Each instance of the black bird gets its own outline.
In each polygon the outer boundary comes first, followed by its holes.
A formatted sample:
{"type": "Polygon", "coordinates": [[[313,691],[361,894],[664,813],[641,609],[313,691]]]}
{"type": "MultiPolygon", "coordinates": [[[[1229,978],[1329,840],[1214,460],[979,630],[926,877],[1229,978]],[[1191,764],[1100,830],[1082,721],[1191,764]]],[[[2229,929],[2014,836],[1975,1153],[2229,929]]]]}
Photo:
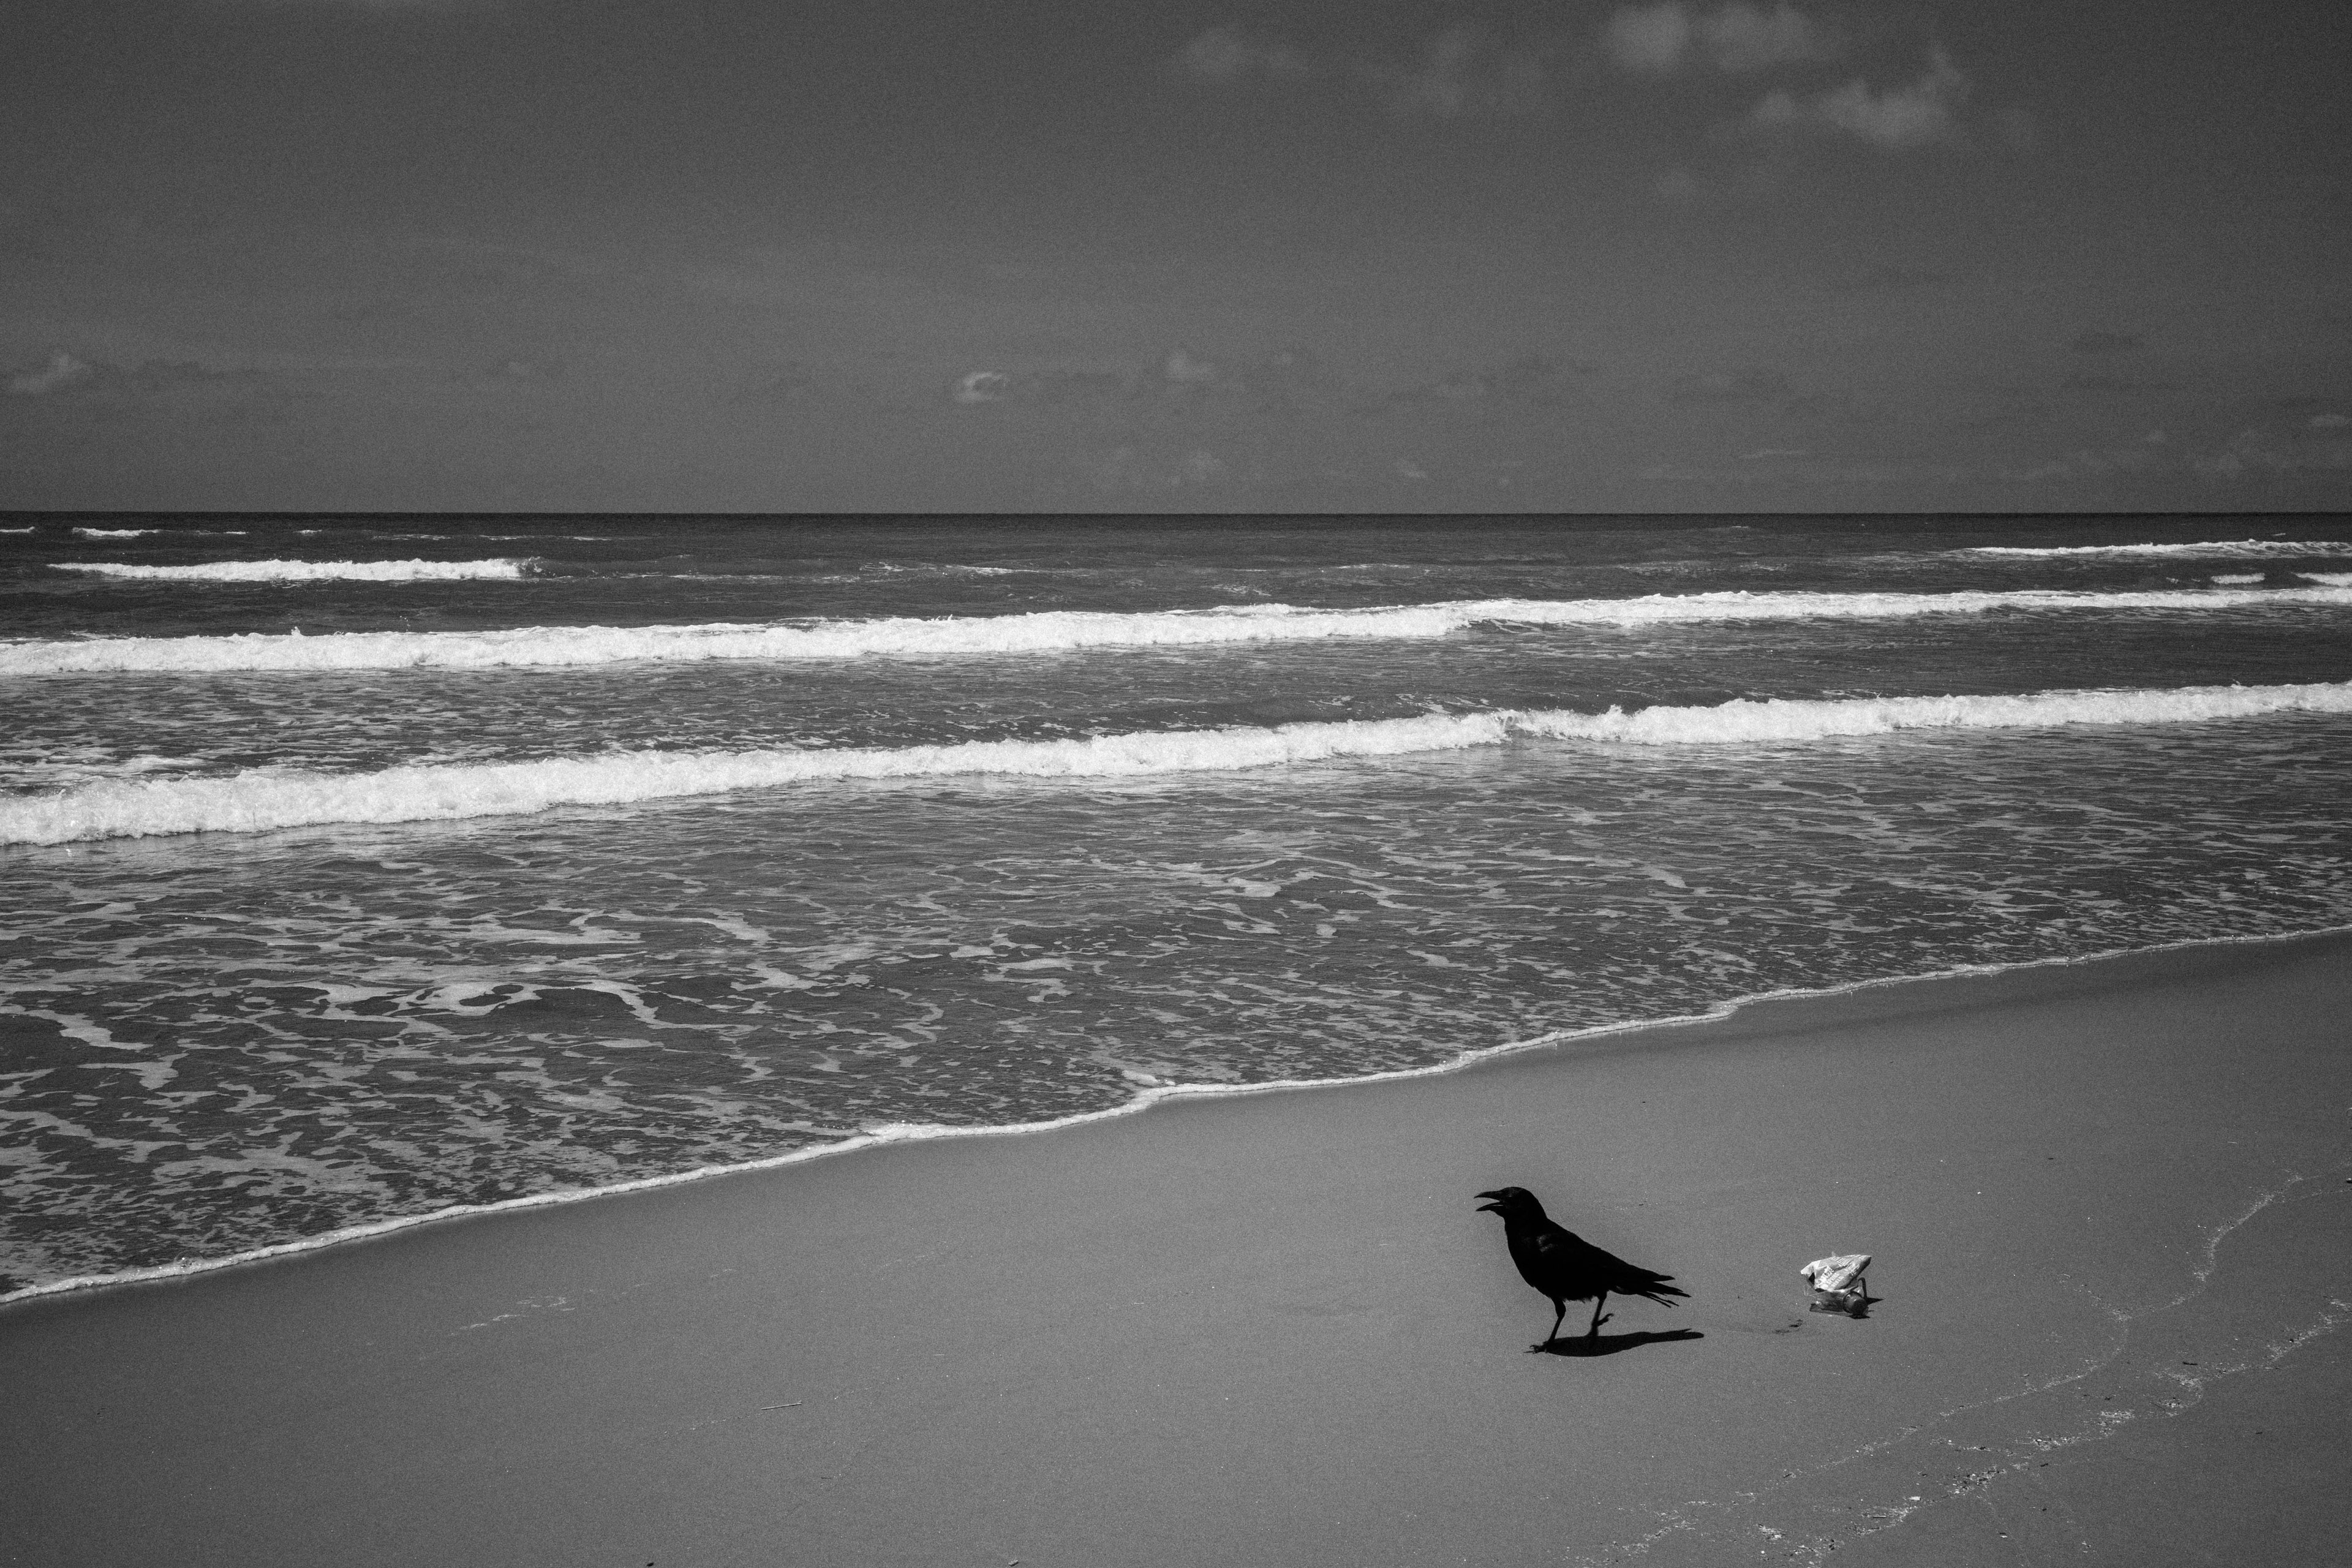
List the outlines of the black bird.
{"type": "Polygon", "coordinates": [[[1510,1256],[1525,1280],[1554,1302],[1558,1315],[1549,1336],[1529,1349],[1542,1352],[1557,1339],[1569,1300],[1594,1300],[1595,1312],[1586,1338],[1597,1338],[1599,1327],[1608,1319],[1601,1310],[1609,1293],[1640,1297],[1671,1307],[1668,1297],[1688,1298],[1686,1292],[1668,1283],[1671,1278],[1632,1265],[1585,1241],[1548,1217],[1537,1197],[1524,1188],[1508,1187],[1477,1194],[1492,1201],[1480,1205],[1480,1212],[1495,1212],[1504,1220],[1510,1256]]]}

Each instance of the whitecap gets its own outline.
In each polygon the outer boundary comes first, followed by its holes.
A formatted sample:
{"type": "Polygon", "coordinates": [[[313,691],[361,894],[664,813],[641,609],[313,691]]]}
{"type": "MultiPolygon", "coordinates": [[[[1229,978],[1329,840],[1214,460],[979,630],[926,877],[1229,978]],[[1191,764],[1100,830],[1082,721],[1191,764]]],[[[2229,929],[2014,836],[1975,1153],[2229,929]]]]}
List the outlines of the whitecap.
{"type": "Polygon", "coordinates": [[[1719,705],[1586,713],[1560,710],[1431,713],[1414,718],[1109,734],[1081,739],[980,742],[889,748],[779,749],[740,752],[654,751],[500,763],[410,765],[347,775],[257,768],[225,776],[106,780],[0,805],[0,844],[35,845],[203,832],[249,832],[339,823],[395,823],[527,814],[562,806],[614,805],[825,782],[975,775],[1090,779],[1220,771],[1493,747],[1519,737],[1643,745],[1793,743],[1918,730],[2180,723],[2288,712],[2352,713],[2352,682],[1840,700],[1738,700],[1719,705]]]}
{"type": "Polygon", "coordinates": [[[501,558],[452,562],[420,560],[310,562],[289,560],[199,563],[182,566],[101,563],[57,563],[55,569],[114,578],[217,582],[295,582],[347,580],[385,582],[514,579],[525,576],[530,562],[501,558]]]}
{"type": "MultiPolygon", "coordinates": [[[[2352,579],[2344,584],[2271,589],[2214,588],[2106,593],[2063,590],[1969,591],[1934,594],[1731,591],[1606,599],[1493,599],[1338,609],[1269,603],[1166,612],[1051,611],[991,616],[821,621],[801,625],[718,623],[638,626],[536,626],[473,632],[352,632],[314,637],[259,633],[167,638],[108,638],[0,643],[0,675],[570,667],[644,659],[674,662],[1003,655],[1106,647],[1192,646],[1335,638],[1428,639],[1481,626],[1612,626],[1822,619],[1871,619],[2003,613],[2196,612],[2292,606],[2352,607],[2352,579]]],[[[328,563],[339,566],[446,568],[440,575],[520,576],[527,563],[510,562],[328,563]]],[[[147,575],[191,569],[91,566],[72,569],[147,575]]]]}
{"type": "Polygon", "coordinates": [[[2237,541],[2048,547],[1984,546],[1966,548],[1953,553],[2026,558],[2077,557],[2087,558],[2175,557],[2248,559],[2352,554],[2352,542],[2315,541],[2268,541],[2249,539],[2237,541]]]}

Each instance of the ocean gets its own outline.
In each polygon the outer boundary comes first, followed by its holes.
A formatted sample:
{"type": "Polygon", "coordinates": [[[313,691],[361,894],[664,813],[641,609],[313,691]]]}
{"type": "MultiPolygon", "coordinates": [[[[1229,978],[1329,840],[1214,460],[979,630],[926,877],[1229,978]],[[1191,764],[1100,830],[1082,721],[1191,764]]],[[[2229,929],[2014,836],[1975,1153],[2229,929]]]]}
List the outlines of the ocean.
{"type": "Polygon", "coordinates": [[[0,1298],[198,1268],[467,1209],[551,1200],[892,1138],[1096,1116],[1173,1093],[1442,1068],[1478,1054],[1721,1010],[1755,996],[2352,925],[2352,520],[2329,517],[1045,520],[206,517],[0,519],[0,1298]]]}

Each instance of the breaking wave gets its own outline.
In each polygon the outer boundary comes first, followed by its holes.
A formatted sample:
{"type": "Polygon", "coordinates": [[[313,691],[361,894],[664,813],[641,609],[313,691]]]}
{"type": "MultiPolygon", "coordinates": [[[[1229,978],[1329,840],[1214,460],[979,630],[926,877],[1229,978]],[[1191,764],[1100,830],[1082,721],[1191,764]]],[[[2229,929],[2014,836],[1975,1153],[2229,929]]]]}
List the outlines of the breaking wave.
{"type": "Polygon", "coordinates": [[[421,560],[310,562],[289,560],[204,563],[183,565],[160,565],[105,563],[57,563],[55,569],[116,578],[222,582],[372,581],[376,582],[443,581],[471,579],[514,579],[525,576],[532,563],[521,559],[502,558],[456,562],[421,560]]]}
{"type": "Polygon", "coordinates": [[[37,845],[203,832],[247,832],[338,823],[393,823],[526,814],[559,806],[613,805],[808,783],[986,774],[1049,778],[1113,778],[1444,752],[1500,745],[1517,738],[1657,745],[1792,742],[1921,730],[2189,722],[2287,712],[2352,713],[2352,682],[1852,700],[1766,700],[1590,714],[1567,710],[1434,713],[1406,719],[1122,733],[1082,739],[982,742],[894,748],[786,749],[743,752],[650,752],[507,763],[402,766],[357,775],[256,769],[228,776],[108,781],[0,805],[0,844],[37,845]]]}
{"type": "Polygon", "coordinates": [[[145,536],[162,531],[158,529],[145,528],[129,528],[114,529],[78,526],[72,530],[76,534],[89,538],[130,538],[145,536]]]}
{"type": "Polygon", "coordinates": [[[1958,551],[1953,553],[1979,556],[2109,558],[2150,557],[2258,559],[2352,554],[2352,542],[2313,541],[2251,541],[2058,547],[1979,546],[1958,551]]]}
{"type": "MultiPolygon", "coordinates": [[[[285,634],[0,643],[0,675],[328,670],[583,666],[637,660],[840,659],[871,656],[953,656],[1055,651],[1096,647],[1203,645],[1344,637],[1404,639],[1441,637],[1478,625],[1635,626],[1684,623],[1880,618],[2024,611],[2200,611],[2285,605],[2352,606],[2352,579],[2343,584],[2281,589],[2201,589],[2105,593],[2053,590],[1977,591],[1936,594],[1723,592],[1611,599],[1496,599],[1344,609],[1272,605],[1150,612],[1050,611],[997,616],[830,621],[801,626],[719,623],[635,627],[587,626],[528,627],[479,632],[285,634]]],[[[518,562],[331,563],[351,567],[424,569],[416,574],[520,576],[518,562]]],[[[196,569],[87,566],[75,569],[148,574],[196,569]]]]}

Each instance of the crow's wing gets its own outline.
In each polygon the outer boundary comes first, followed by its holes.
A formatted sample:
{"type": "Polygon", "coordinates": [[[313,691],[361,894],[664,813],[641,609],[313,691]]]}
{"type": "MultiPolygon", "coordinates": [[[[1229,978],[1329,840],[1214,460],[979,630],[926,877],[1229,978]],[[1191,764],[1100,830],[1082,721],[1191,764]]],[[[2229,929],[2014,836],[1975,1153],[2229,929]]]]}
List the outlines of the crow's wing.
{"type": "Polygon", "coordinates": [[[1553,1226],[1537,1238],[1533,1254],[1550,1283],[1548,1289],[1567,1299],[1588,1299],[1604,1289],[1611,1293],[1657,1299],[1663,1296],[1687,1296],[1667,1282],[1673,1278],[1629,1263],[1560,1227],[1553,1226]]]}
{"type": "Polygon", "coordinates": [[[1608,1288],[1605,1276],[1615,1258],[1557,1225],[1549,1225],[1531,1237],[1524,1272],[1531,1284],[1555,1297],[1566,1300],[1590,1300],[1598,1290],[1608,1288]]]}

